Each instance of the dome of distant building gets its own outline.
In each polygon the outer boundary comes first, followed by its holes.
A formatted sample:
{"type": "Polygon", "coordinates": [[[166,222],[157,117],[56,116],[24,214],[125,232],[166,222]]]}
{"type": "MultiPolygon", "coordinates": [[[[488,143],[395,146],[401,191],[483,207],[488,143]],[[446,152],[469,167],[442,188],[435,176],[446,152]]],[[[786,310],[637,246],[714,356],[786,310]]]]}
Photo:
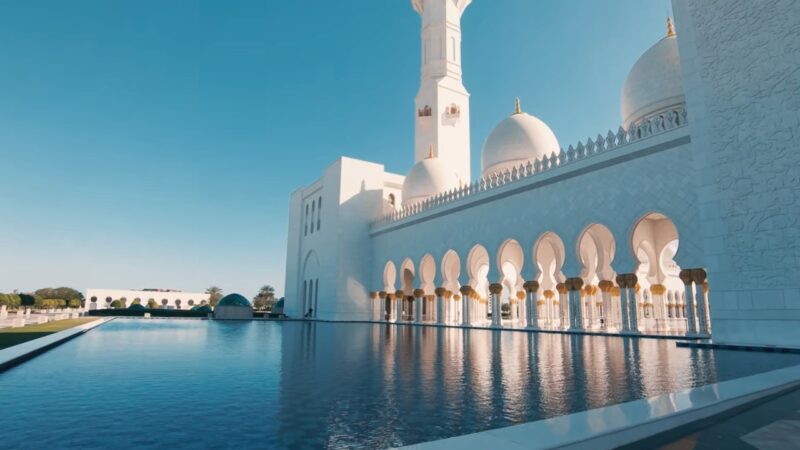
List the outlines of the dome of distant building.
{"type": "Polygon", "coordinates": [[[548,125],[539,119],[522,111],[518,99],[515,113],[498,124],[490,134],[484,145],[482,153],[482,176],[487,176],[497,172],[501,172],[537,159],[559,152],[560,148],[557,138],[548,125]]]}
{"type": "Polygon", "coordinates": [[[250,302],[246,298],[239,294],[229,294],[218,301],[216,307],[225,306],[232,306],[251,307],[250,302]]]}
{"type": "Polygon", "coordinates": [[[423,201],[429,197],[446,191],[458,186],[459,181],[454,172],[449,169],[442,160],[432,155],[413,166],[405,178],[402,187],[402,206],[405,207],[423,201]]]}
{"type": "Polygon", "coordinates": [[[669,20],[667,35],[647,50],[634,65],[627,77],[623,87],[621,101],[621,113],[623,125],[626,129],[631,125],[645,119],[651,118],[681,105],[685,102],[677,38],[672,28],[672,24],[669,20]]]}
{"type": "Polygon", "coordinates": [[[253,316],[253,311],[250,302],[244,297],[238,294],[230,294],[220,299],[214,309],[214,319],[251,319],[253,316]]]}

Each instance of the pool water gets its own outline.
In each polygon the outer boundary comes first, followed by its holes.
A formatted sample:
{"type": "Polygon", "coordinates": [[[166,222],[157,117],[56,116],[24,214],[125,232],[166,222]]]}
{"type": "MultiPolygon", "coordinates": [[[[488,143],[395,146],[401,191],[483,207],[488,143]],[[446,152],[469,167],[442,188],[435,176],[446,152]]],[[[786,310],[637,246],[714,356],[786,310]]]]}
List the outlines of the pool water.
{"type": "Polygon", "coordinates": [[[0,375],[0,448],[246,448],[379,448],[428,441],[580,411],[758,373],[800,363],[800,355],[678,348],[669,340],[393,326],[387,325],[285,322],[116,319],[0,375]]]}

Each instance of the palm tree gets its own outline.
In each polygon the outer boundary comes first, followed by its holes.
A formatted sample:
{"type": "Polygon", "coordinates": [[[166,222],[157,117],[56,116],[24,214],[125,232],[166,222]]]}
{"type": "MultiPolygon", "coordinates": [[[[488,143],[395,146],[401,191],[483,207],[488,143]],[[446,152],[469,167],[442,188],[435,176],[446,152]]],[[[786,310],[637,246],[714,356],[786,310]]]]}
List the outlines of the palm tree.
{"type": "Polygon", "coordinates": [[[216,286],[212,286],[206,289],[205,293],[209,295],[209,304],[214,307],[222,297],[222,289],[216,286]]]}

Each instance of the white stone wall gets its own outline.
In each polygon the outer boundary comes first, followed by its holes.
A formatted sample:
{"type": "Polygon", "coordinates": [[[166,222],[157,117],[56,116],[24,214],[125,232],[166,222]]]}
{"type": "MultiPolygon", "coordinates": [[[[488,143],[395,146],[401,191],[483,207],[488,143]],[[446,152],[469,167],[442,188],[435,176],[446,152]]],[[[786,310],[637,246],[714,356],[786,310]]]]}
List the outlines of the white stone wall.
{"type": "Polygon", "coordinates": [[[329,320],[360,320],[369,316],[369,282],[371,271],[371,243],[369,237],[370,222],[391,207],[387,201],[389,194],[395,195],[397,205],[401,202],[400,189],[403,177],[385,172],[383,165],[343,157],[327,168],[320,179],[308,187],[296,191],[292,196],[289,221],[290,225],[287,257],[285,313],[291,317],[302,317],[310,307],[314,309],[314,317],[329,320]],[[323,204],[320,229],[311,234],[305,234],[305,204],[321,197],[323,204]],[[313,295],[308,291],[313,280],[313,295]],[[306,284],[304,303],[304,280],[306,284]]]}
{"type": "Polygon", "coordinates": [[[617,273],[633,273],[638,263],[631,248],[631,237],[638,220],[652,212],[662,213],[674,222],[680,235],[680,244],[675,261],[684,268],[704,267],[702,243],[695,232],[701,225],[697,206],[695,170],[686,127],[642,140],[622,148],[537,175],[526,180],[469,197],[464,201],[429,210],[394,223],[376,228],[373,234],[373,258],[371,291],[383,290],[383,268],[387,261],[393,261],[398,270],[397,290],[400,283],[399,269],[406,258],[412,258],[417,272],[423,256],[429,253],[435,258],[437,286],[442,282],[440,266],[443,255],[451,249],[457,252],[461,260],[462,284],[466,282],[468,252],[477,244],[483,245],[489,253],[492,264],[489,282],[499,282],[500,274],[496,261],[497,251],[507,239],[517,239],[526,253],[522,274],[530,281],[539,273],[533,262],[533,248],[540,237],[547,231],[555,232],[563,241],[567,253],[563,271],[565,277],[578,277],[581,271],[577,253],[578,239],[586,228],[595,223],[603,224],[612,232],[616,241],[616,257],[611,265],[617,273]],[[506,197],[501,194],[519,189],[521,185],[529,185],[533,187],[506,197]]]}
{"type": "Polygon", "coordinates": [[[793,0],[673,0],[693,145],[701,171],[700,208],[703,226],[698,228],[704,243],[712,297],[711,306],[714,340],[721,342],[800,346],[800,159],[797,142],[800,138],[800,2],[793,0]]]}
{"type": "Polygon", "coordinates": [[[93,289],[88,289],[85,295],[87,309],[107,309],[109,304],[106,299],[118,300],[124,298],[127,300],[126,307],[132,305],[135,299],[139,298],[142,305],[146,307],[149,299],[154,299],[160,307],[164,307],[163,300],[167,300],[166,307],[172,309],[190,309],[189,300],[193,300],[195,306],[200,304],[203,301],[208,302],[209,295],[204,293],[176,292],[163,292],[153,291],[131,290],[93,289]],[[91,298],[96,298],[98,302],[92,302],[91,298]],[[180,300],[180,308],[178,305],[177,300],[180,300]]]}

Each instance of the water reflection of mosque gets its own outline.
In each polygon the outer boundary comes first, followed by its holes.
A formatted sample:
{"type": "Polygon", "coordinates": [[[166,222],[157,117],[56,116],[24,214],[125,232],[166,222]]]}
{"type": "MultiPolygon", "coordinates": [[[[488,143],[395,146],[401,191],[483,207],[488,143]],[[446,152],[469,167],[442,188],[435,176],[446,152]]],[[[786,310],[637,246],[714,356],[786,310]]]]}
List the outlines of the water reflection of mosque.
{"type": "MultiPolygon", "coordinates": [[[[670,340],[519,332],[506,333],[452,328],[376,326],[351,326],[334,335],[317,336],[318,327],[336,327],[331,324],[307,324],[293,336],[285,336],[284,363],[284,385],[305,382],[322,389],[303,398],[281,398],[284,414],[326,399],[326,404],[315,405],[319,430],[325,430],[327,441],[318,443],[384,447],[457,435],[576,412],[659,395],[717,381],[715,356],[712,351],[678,348],[670,340]],[[359,430],[346,424],[359,424],[359,430]]],[[[287,436],[297,436],[296,431],[287,431],[287,436]]],[[[290,447],[297,442],[290,440],[285,444],[290,447]]]]}

